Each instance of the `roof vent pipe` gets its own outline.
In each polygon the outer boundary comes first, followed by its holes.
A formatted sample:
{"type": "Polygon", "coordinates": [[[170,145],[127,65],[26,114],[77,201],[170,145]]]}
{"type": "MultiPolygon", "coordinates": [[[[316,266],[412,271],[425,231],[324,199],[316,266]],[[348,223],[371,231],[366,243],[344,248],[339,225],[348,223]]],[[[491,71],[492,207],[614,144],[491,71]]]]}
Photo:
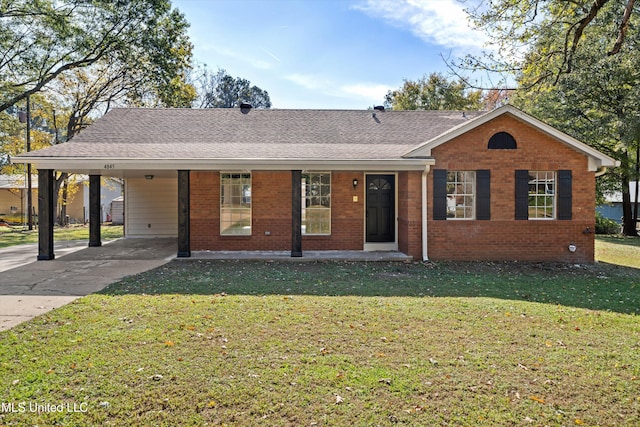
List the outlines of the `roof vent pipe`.
{"type": "Polygon", "coordinates": [[[243,114],[247,114],[253,107],[250,103],[241,103],[240,105],[240,109],[243,114]]]}

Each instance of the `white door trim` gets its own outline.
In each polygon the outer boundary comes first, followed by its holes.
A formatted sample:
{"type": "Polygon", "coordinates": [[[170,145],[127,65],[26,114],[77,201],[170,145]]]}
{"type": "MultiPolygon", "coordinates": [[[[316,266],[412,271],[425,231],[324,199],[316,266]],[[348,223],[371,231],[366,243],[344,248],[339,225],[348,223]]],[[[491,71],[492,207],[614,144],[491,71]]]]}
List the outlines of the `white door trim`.
{"type": "Polygon", "coordinates": [[[370,172],[364,171],[364,183],[365,187],[364,192],[364,207],[365,207],[363,215],[364,240],[363,249],[365,251],[398,251],[398,173],[395,171],[390,171],[370,172]],[[368,175],[392,175],[395,177],[394,182],[394,211],[395,215],[394,228],[394,242],[372,243],[366,241],[366,222],[367,200],[367,191],[366,184],[368,175]]]}

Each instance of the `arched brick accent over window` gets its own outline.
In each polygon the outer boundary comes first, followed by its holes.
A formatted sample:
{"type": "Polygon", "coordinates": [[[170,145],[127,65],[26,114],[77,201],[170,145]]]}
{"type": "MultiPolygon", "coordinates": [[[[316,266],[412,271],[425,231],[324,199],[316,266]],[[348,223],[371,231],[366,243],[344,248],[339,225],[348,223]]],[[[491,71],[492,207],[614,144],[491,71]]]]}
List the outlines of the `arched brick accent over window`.
{"type": "Polygon", "coordinates": [[[506,132],[498,132],[491,137],[488,144],[488,149],[516,149],[517,145],[515,140],[512,135],[506,132]]]}

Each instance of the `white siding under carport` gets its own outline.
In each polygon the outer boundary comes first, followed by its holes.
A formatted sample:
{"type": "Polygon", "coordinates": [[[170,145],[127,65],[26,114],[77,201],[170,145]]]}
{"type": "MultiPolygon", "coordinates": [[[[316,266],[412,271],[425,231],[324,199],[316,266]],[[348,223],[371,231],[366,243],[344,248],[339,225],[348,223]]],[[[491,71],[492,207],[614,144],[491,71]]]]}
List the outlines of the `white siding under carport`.
{"type": "Polygon", "coordinates": [[[125,188],[125,237],[177,237],[178,233],[177,180],[170,178],[154,178],[152,179],[126,179],[125,188]]]}

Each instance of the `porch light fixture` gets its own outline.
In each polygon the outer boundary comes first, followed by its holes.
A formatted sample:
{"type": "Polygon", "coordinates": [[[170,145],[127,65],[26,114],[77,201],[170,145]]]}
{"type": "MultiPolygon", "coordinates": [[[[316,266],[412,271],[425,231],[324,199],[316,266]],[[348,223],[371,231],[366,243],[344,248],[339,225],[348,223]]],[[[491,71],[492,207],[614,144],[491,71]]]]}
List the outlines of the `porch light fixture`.
{"type": "Polygon", "coordinates": [[[150,174],[148,175],[143,176],[146,178],[144,179],[151,180],[154,178],[154,177],[155,176],[150,174]]]}
{"type": "Polygon", "coordinates": [[[359,182],[357,178],[354,178],[352,182],[354,190],[357,188],[358,182],[359,182]]]}

